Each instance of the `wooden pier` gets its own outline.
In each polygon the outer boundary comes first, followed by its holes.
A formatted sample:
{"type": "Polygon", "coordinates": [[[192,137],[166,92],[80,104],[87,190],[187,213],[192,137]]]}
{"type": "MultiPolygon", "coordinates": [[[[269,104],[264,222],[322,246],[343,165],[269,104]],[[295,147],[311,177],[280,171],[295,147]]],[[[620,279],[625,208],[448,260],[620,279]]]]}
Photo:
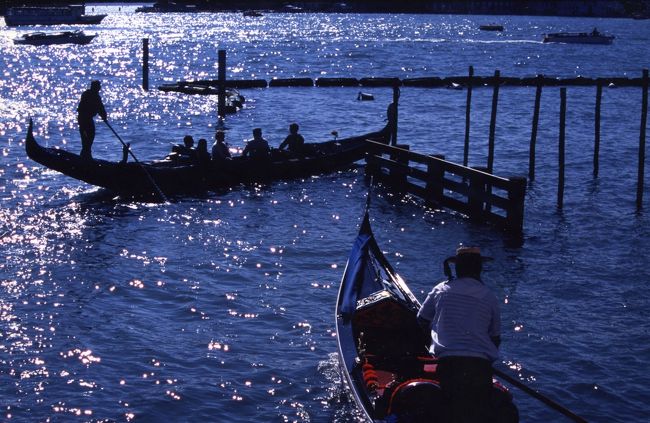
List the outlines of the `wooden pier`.
{"type": "Polygon", "coordinates": [[[487,173],[485,169],[467,167],[447,161],[441,156],[425,155],[409,151],[408,146],[403,145],[391,146],[367,140],[369,144],[369,152],[366,156],[366,174],[374,180],[400,192],[414,195],[424,200],[428,206],[448,208],[466,215],[474,221],[494,223],[512,233],[521,233],[523,229],[524,203],[527,182],[525,177],[504,178],[487,173]]]}

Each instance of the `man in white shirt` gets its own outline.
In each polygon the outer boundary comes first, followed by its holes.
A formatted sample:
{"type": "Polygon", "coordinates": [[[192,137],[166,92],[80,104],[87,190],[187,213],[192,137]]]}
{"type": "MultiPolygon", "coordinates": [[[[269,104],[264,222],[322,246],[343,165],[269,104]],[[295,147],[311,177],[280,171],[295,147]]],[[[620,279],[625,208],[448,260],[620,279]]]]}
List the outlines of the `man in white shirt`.
{"type": "Polygon", "coordinates": [[[435,286],[424,302],[418,314],[418,321],[425,330],[430,330],[432,340],[429,352],[439,359],[437,370],[442,390],[449,403],[449,422],[491,422],[492,362],[498,358],[498,347],[500,343],[500,312],[498,299],[481,280],[482,262],[488,258],[481,256],[479,247],[468,247],[462,246],[457,249],[455,257],[448,258],[447,262],[455,263],[456,279],[451,278],[435,286]]]}

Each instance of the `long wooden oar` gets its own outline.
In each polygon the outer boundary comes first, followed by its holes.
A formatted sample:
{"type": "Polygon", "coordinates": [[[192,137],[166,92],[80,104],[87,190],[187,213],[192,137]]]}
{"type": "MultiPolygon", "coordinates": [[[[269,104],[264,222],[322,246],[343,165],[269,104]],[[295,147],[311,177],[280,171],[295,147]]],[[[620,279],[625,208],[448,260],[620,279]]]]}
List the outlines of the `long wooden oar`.
{"type": "Polygon", "coordinates": [[[137,164],[138,163],[161,198],[164,202],[168,202],[168,200],[151,175],[147,170],[137,158],[131,150],[109,123],[105,120],[104,122],[110,129],[118,139],[134,160],[137,164]]]}
{"type": "Polygon", "coordinates": [[[496,368],[493,368],[495,374],[506,381],[515,386],[564,415],[579,423],[587,423],[587,420],[581,417],[547,397],[543,395],[509,375],[496,368]]]}

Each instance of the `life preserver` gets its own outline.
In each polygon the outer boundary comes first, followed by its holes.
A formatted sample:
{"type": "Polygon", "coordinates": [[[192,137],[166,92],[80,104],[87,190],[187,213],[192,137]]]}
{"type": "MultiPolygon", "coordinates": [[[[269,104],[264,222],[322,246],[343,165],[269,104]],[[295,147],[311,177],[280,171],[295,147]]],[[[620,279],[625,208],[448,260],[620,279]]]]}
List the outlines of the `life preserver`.
{"type": "Polygon", "coordinates": [[[441,421],[442,417],[440,411],[443,406],[442,392],[437,381],[429,379],[412,379],[399,384],[392,392],[388,407],[387,414],[396,416],[399,422],[406,421],[415,423],[420,422],[435,423],[441,421]]]}

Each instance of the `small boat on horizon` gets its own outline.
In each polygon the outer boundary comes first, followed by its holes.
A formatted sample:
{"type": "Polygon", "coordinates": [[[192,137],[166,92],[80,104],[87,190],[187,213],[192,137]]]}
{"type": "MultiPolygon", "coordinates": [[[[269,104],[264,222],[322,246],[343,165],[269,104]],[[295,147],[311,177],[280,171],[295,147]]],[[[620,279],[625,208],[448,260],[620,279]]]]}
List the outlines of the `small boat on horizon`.
{"type": "MultiPolygon", "coordinates": [[[[218,84],[211,84],[199,81],[197,82],[180,82],[168,84],[163,84],[158,87],[159,90],[165,92],[176,92],[193,95],[219,95],[219,89],[218,84]]],[[[225,99],[226,113],[235,113],[244,106],[245,98],[236,88],[227,87],[225,90],[225,99]]]]}
{"type": "Polygon", "coordinates": [[[242,13],[244,17],[262,17],[263,15],[260,11],[254,10],[247,10],[242,13]]]}
{"type": "Polygon", "coordinates": [[[107,16],[106,14],[90,15],[85,15],[85,5],[69,5],[67,6],[34,6],[12,7],[8,8],[4,17],[6,25],[11,27],[15,26],[30,25],[66,25],[89,24],[99,24],[107,16]]]}
{"type": "Polygon", "coordinates": [[[197,5],[193,4],[188,4],[165,1],[155,2],[153,5],[147,5],[136,8],[135,11],[137,13],[179,13],[198,12],[202,11],[197,5]]]}
{"type": "Polygon", "coordinates": [[[590,44],[611,44],[615,37],[612,35],[601,33],[595,28],[590,32],[564,32],[544,34],[543,43],[567,43],[590,44]]]}
{"type": "Polygon", "coordinates": [[[28,33],[14,39],[14,44],[25,45],[32,45],[36,46],[47,45],[74,44],[84,45],[90,43],[96,36],[96,34],[86,34],[82,31],[64,31],[60,32],[38,32],[28,33]]]}
{"type": "Polygon", "coordinates": [[[503,25],[497,24],[483,24],[485,25],[480,25],[479,28],[480,30],[489,31],[503,31],[504,29],[503,25]]]}

